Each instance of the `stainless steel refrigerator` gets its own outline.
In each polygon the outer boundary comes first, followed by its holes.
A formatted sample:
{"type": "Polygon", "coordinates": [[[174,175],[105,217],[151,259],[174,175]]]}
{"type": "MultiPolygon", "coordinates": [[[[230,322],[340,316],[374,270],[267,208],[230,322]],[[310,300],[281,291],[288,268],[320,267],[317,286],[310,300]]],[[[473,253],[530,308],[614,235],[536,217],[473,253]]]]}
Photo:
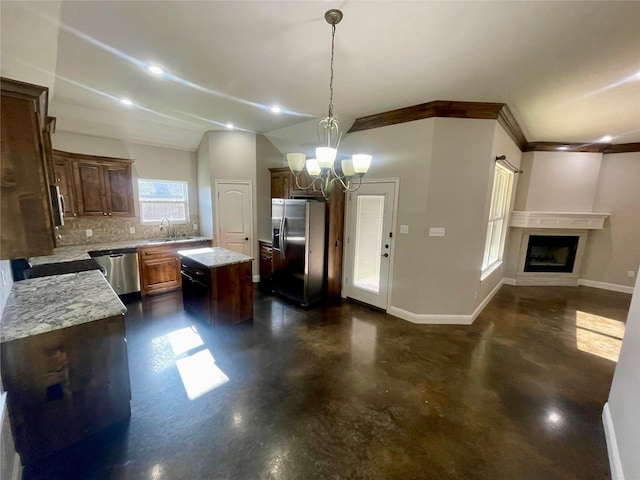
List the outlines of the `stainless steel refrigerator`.
{"type": "Polygon", "coordinates": [[[273,291],[306,306],[322,298],[323,290],[325,255],[325,225],[326,203],[314,200],[294,199],[272,199],[272,285],[273,291]]]}

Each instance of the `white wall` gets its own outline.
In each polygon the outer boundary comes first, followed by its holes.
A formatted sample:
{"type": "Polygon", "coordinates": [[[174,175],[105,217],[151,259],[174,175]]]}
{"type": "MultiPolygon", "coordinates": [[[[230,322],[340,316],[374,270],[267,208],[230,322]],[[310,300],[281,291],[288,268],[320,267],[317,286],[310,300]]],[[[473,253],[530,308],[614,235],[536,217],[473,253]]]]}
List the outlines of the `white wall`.
{"type": "Polygon", "coordinates": [[[549,212],[592,212],[602,157],[601,153],[567,152],[530,152],[525,155],[522,166],[524,171],[520,179],[520,193],[516,208],[519,210],[549,212]]]}
{"type": "Polygon", "coordinates": [[[398,214],[396,221],[396,238],[394,268],[392,279],[391,304],[411,312],[418,312],[418,298],[423,294],[420,280],[422,276],[420,265],[425,245],[425,220],[429,173],[435,123],[435,118],[410,122],[357,132],[345,136],[341,142],[340,153],[345,156],[369,151],[373,156],[372,165],[366,179],[400,177],[398,214]],[[409,225],[409,234],[399,234],[399,225],[409,225]]]}
{"type": "Polygon", "coordinates": [[[200,230],[202,235],[212,238],[216,242],[213,220],[213,193],[211,169],[209,153],[209,136],[205,133],[202,138],[197,151],[197,176],[198,200],[200,215],[200,230]]]}
{"type": "Polygon", "coordinates": [[[470,316],[476,307],[502,279],[499,272],[483,285],[480,279],[495,158],[496,154],[506,154],[517,165],[520,159],[520,151],[495,120],[432,118],[357,132],[346,136],[341,143],[341,154],[346,155],[364,151],[374,154],[372,166],[367,175],[368,179],[400,177],[398,216],[395,227],[396,237],[394,270],[392,274],[391,311],[398,314],[398,309],[413,315],[415,321],[439,321],[436,317],[455,316],[470,316]],[[446,227],[446,237],[428,237],[429,227],[446,227]],[[409,225],[409,234],[399,234],[399,225],[409,225]]]}
{"type": "Polygon", "coordinates": [[[194,216],[199,214],[197,184],[197,165],[195,152],[137,144],[109,138],[97,137],[61,131],[57,131],[52,137],[53,149],[74,153],[121,158],[135,160],[132,166],[134,194],[136,215],[139,215],[139,207],[137,199],[137,178],[187,181],[189,190],[189,213],[194,216]]]}
{"type": "Polygon", "coordinates": [[[581,278],[594,281],[630,287],[634,286],[634,279],[627,276],[627,271],[634,271],[637,275],[640,262],[640,152],[604,155],[599,176],[594,205],[594,211],[612,213],[606,221],[603,229],[590,231],[582,267],[581,278]]]}
{"type": "Polygon", "coordinates": [[[268,168],[286,167],[285,155],[276,148],[266,136],[258,135],[256,141],[256,162],[257,168],[256,177],[257,229],[257,238],[271,239],[271,177],[268,168]]]}
{"type": "MultiPolygon", "coordinates": [[[[209,169],[201,168],[198,174],[198,184],[205,188],[209,187],[212,191],[210,203],[205,195],[201,195],[199,199],[204,211],[211,212],[212,218],[211,222],[214,233],[216,229],[215,208],[215,194],[214,189],[216,180],[246,180],[252,182],[253,212],[253,237],[252,241],[253,257],[257,258],[258,245],[256,205],[257,194],[256,189],[256,135],[251,133],[236,131],[209,131],[204,134],[199,150],[199,164],[206,161],[206,149],[208,149],[209,169]]],[[[253,261],[253,275],[258,275],[257,261],[253,261]]],[[[210,221],[207,217],[204,222],[210,221]]]]}
{"type": "MultiPolygon", "coordinates": [[[[613,432],[613,436],[608,435],[607,439],[610,455],[616,450],[611,448],[616,443],[621,467],[626,480],[640,479],[640,343],[640,280],[637,279],[627,320],[625,333],[618,362],[616,367],[608,401],[605,407],[605,427],[613,432]],[[610,415],[611,424],[606,426],[607,408],[610,415]]],[[[613,459],[617,460],[613,454],[613,459]]]]}

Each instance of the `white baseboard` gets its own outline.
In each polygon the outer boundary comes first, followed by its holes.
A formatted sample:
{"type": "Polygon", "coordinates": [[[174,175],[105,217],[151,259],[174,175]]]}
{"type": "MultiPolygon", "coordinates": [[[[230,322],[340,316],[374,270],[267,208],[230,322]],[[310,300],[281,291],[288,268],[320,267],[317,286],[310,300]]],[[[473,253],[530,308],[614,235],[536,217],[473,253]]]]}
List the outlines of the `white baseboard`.
{"type": "Polygon", "coordinates": [[[420,314],[408,311],[397,307],[392,306],[388,308],[387,313],[415,324],[439,324],[462,325],[470,325],[472,322],[472,315],[429,314],[420,314]]]}
{"type": "Polygon", "coordinates": [[[612,478],[612,480],[625,480],[618,448],[615,431],[609,408],[608,403],[605,403],[602,415],[608,453],[612,478]]]}
{"type": "Polygon", "coordinates": [[[504,282],[500,281],[481,303],[477,307],[472,314],[468,315],[434,314],[421,314],[408,311],[398,307],[392,306],[387,309],[387,313],[415,324],[435,324],[458,325],[471,325],[473,322],[499,290],[504,282]]]}
{"type": "Polygon", "coordinates": [[[503,278],[492,290],[478,306],[474,311],[471,316],[471,323],[473,323],[477,317],[500,289],[504,283],[505,283],[503,278]]]}
{"type": "Polygon", "coordinates": [[[512,286],[516,286],[516,280],[512,278],[504,278],[502,281],[503,284],[512,286]]]}
{"type": "Polygon", "coordinates": [[[635,287],[608,283],[595,281],[584,279],[579,279],[578,285],[596,288],[625,293],[632,294],[635,287]]]}
{"type": "Polygon", "coordinates": [[[12,479],[10,480],[21,480],[22,478],[22,468],[20,456],[17,452],[14,456],[13,468],[12,473],[12,479]]]}
{"type": "Polygon", "coordinates": [[[260,275],[253,275],[252,279],[253,281],[253,283],[259,283],[260,279],[260,275]]]}

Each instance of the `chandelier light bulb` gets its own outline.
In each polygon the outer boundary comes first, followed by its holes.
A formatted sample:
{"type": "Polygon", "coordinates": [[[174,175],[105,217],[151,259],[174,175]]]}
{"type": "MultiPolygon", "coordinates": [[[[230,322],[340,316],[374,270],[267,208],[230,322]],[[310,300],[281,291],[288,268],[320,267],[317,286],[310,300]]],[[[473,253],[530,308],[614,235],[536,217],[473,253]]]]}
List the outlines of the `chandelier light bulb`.
{"type": "Polygon", "coordinates": [[[321,171],[321,169],[317,159],[307,159],[306,162],[306,166],[308,174],[313,177],[318,176],[320,175],[321,171]]]}
{"type": "Polygon", "coordinates": [[[372,156],[367,154],[354,154],[352,157],[354,171],[358,174],[366,174],[369,169],[372,160],[372,156]]]}
{"type": "Polygon", "coordinates": [[[290,153],[286,155],[288,165],[292,172],[297,174],[301,173],[304,168],[305,164],[306,156],[304,153],[290,153]]]}
{"type": "Polygon", "coordinates": [[[354,169],[352,160],[350,159],[346,159],[341,161],[341,167],[343,175],[348,178],[353,177],[356,173],[354,169]]]}
{"type": "Polygon", "coordinates": [[[320,168],[331,168],[334,164],[337,152],[335,148],[327,147],[318,147],[315,149],[316,153],[316,157],[320,168]]]}

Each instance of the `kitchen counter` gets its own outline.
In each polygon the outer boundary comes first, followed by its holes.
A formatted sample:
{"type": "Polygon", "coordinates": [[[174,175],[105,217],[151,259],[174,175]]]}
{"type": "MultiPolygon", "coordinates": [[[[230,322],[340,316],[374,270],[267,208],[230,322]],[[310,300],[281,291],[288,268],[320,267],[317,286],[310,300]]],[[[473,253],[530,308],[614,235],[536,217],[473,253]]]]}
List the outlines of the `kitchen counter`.
{"type": "Polygon", "coordinates": [[[91,258],[87,252],[112,250],[117,249],[145,247],[148,246],[169,245],[177,243],[191,243],[205,241],[211,241],[210,237],[195,236],[191,237],[177,237],[169,239],[165,238],[151,239],[142,239],[118,242],[87,244],[55,248],[53,255],[36,257],[30,257],[28,260],[31,266],[53,263],[87,259],[91,258]]]}
{"type": "Polygon", "coordinates": [[[3,312],[0,327],[0,342],[6,342],[86,323],[125,313],[126,308],[98,270],[88,271],[26,280],[14,283],[3,312]]]}
{"type": "Polygon", "coordinates": [[[209,248],[204,248],[179,250],[177,254],[197,262],[208,268],[215,268],[223,266],[237,264],[252,261],[252,257],[233,251],[220,247],[211,247],[209,248]]]}

